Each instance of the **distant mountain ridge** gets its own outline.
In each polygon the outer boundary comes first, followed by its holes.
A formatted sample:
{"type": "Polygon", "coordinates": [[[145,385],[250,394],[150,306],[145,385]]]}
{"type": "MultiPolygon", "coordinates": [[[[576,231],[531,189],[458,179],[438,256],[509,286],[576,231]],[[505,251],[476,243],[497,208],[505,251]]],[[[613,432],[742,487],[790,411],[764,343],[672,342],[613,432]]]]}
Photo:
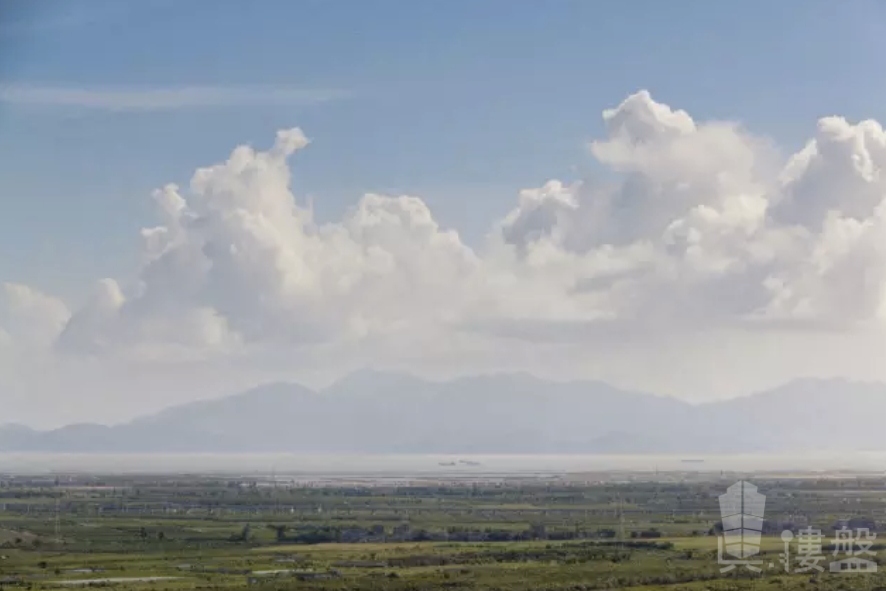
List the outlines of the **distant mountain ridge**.
{"type": "Polygon", "coordinates": [[[692,405],[673,398],[623,390],[598,381],[552,382],[526,374],[481,375],[444,382],[427,381],[408,374],[363,371],[349,375],[319,393],[294,383],[267,384],[229,397],[180,405],[119,425],[76,424],[41,432],[19,425],[0,425],[0,451],[36,452],[159,453],[190,452],[244,453],[281,452],[508,454],[621,453],[751,453],[768,451],[853,450],[886,449],[886,432],[879,427],[886,412],[886,385],[838,380],[798,380],[765,392],[720,402],[692,405]]]}

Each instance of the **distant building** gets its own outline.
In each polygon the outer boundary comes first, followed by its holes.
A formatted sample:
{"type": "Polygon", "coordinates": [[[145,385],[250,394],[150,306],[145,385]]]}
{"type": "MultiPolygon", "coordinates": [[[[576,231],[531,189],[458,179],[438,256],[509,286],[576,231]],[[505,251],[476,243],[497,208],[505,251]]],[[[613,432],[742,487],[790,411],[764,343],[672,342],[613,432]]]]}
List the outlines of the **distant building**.
{"type": "Polygon", "coordinates": [[[348,528],[341,531],[340,540],[345,543],[357,543],[366,541],[369,534],[365,529],[355,527],[353,528],[348,528]]]}

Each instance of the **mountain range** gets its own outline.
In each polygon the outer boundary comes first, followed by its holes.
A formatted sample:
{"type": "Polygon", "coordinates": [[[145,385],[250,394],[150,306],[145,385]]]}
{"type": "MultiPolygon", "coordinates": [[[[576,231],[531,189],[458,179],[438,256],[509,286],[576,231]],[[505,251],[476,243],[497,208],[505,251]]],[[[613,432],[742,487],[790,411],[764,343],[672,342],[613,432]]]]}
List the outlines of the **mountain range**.
{"type": "Polygon", "coordinates": [[[33,452],[167,453],[182,452],[284,452],[501,454],[626,453],[755,453],[772,451],[851,450],[886,449],[886,433],[881,422],[886,416],[886,385],[839,380],[797,380],[771,390],[736,399],[695,405],[674,398],[624,390],[598,381],[549,382],[527,374],[501,374],[467,377],[444,382],[427,381],[407,374],[361,371],[350,375],[319,392],[294,383],[267,384],[233,396],[177,406],[120,425],[75,424],[44,432],[13,424],[0,425],[0,451],[33,452]]]}

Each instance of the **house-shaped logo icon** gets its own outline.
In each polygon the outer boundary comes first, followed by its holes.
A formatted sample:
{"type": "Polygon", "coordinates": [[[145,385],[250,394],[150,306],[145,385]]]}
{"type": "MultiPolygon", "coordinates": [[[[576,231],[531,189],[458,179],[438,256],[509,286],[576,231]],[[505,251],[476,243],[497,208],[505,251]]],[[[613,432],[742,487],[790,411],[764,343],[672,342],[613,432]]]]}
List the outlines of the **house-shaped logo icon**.
{"type": "Polygon", "coordinates": [[[759,554],[765,506],[765,495],[758,493],[755,485],[745,481],[738,481],[727,489],[726,493],[720,496],[719,500],[726,553],[740,559],[744,559],[759,554]]]}

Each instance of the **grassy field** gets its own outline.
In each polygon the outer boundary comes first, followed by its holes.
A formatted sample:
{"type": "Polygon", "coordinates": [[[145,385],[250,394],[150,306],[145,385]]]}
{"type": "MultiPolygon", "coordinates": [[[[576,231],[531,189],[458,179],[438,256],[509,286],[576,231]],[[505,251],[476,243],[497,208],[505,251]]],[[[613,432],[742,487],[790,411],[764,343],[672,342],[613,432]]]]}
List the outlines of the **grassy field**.
{"type": "Polygon", "coordinates": [[[533,480],[448,483],[416,482],[395,486],[315,486],[282,480],[272,483],[190,476],[168,477],[75,476],[48,482],[6,475],[0,485],[0,587],[37,589],[79,585],[140,589],[254,588],[431,590],[436,589],[534,590],[643,589],[886,589],[886,574],[786,574],[778,557],[783,548],[779,529],[815,526],[830,534],[838,519],[866,520],[879,529],[886,521],[882,479],[755,479],[767,498],[768,533],[761,542],[760,574],[740,567],[723,574],[717,562],[718,497],[731,482],[728,478],[685,479],[675,476],[666,481],[632,482],[533,480]]]}

